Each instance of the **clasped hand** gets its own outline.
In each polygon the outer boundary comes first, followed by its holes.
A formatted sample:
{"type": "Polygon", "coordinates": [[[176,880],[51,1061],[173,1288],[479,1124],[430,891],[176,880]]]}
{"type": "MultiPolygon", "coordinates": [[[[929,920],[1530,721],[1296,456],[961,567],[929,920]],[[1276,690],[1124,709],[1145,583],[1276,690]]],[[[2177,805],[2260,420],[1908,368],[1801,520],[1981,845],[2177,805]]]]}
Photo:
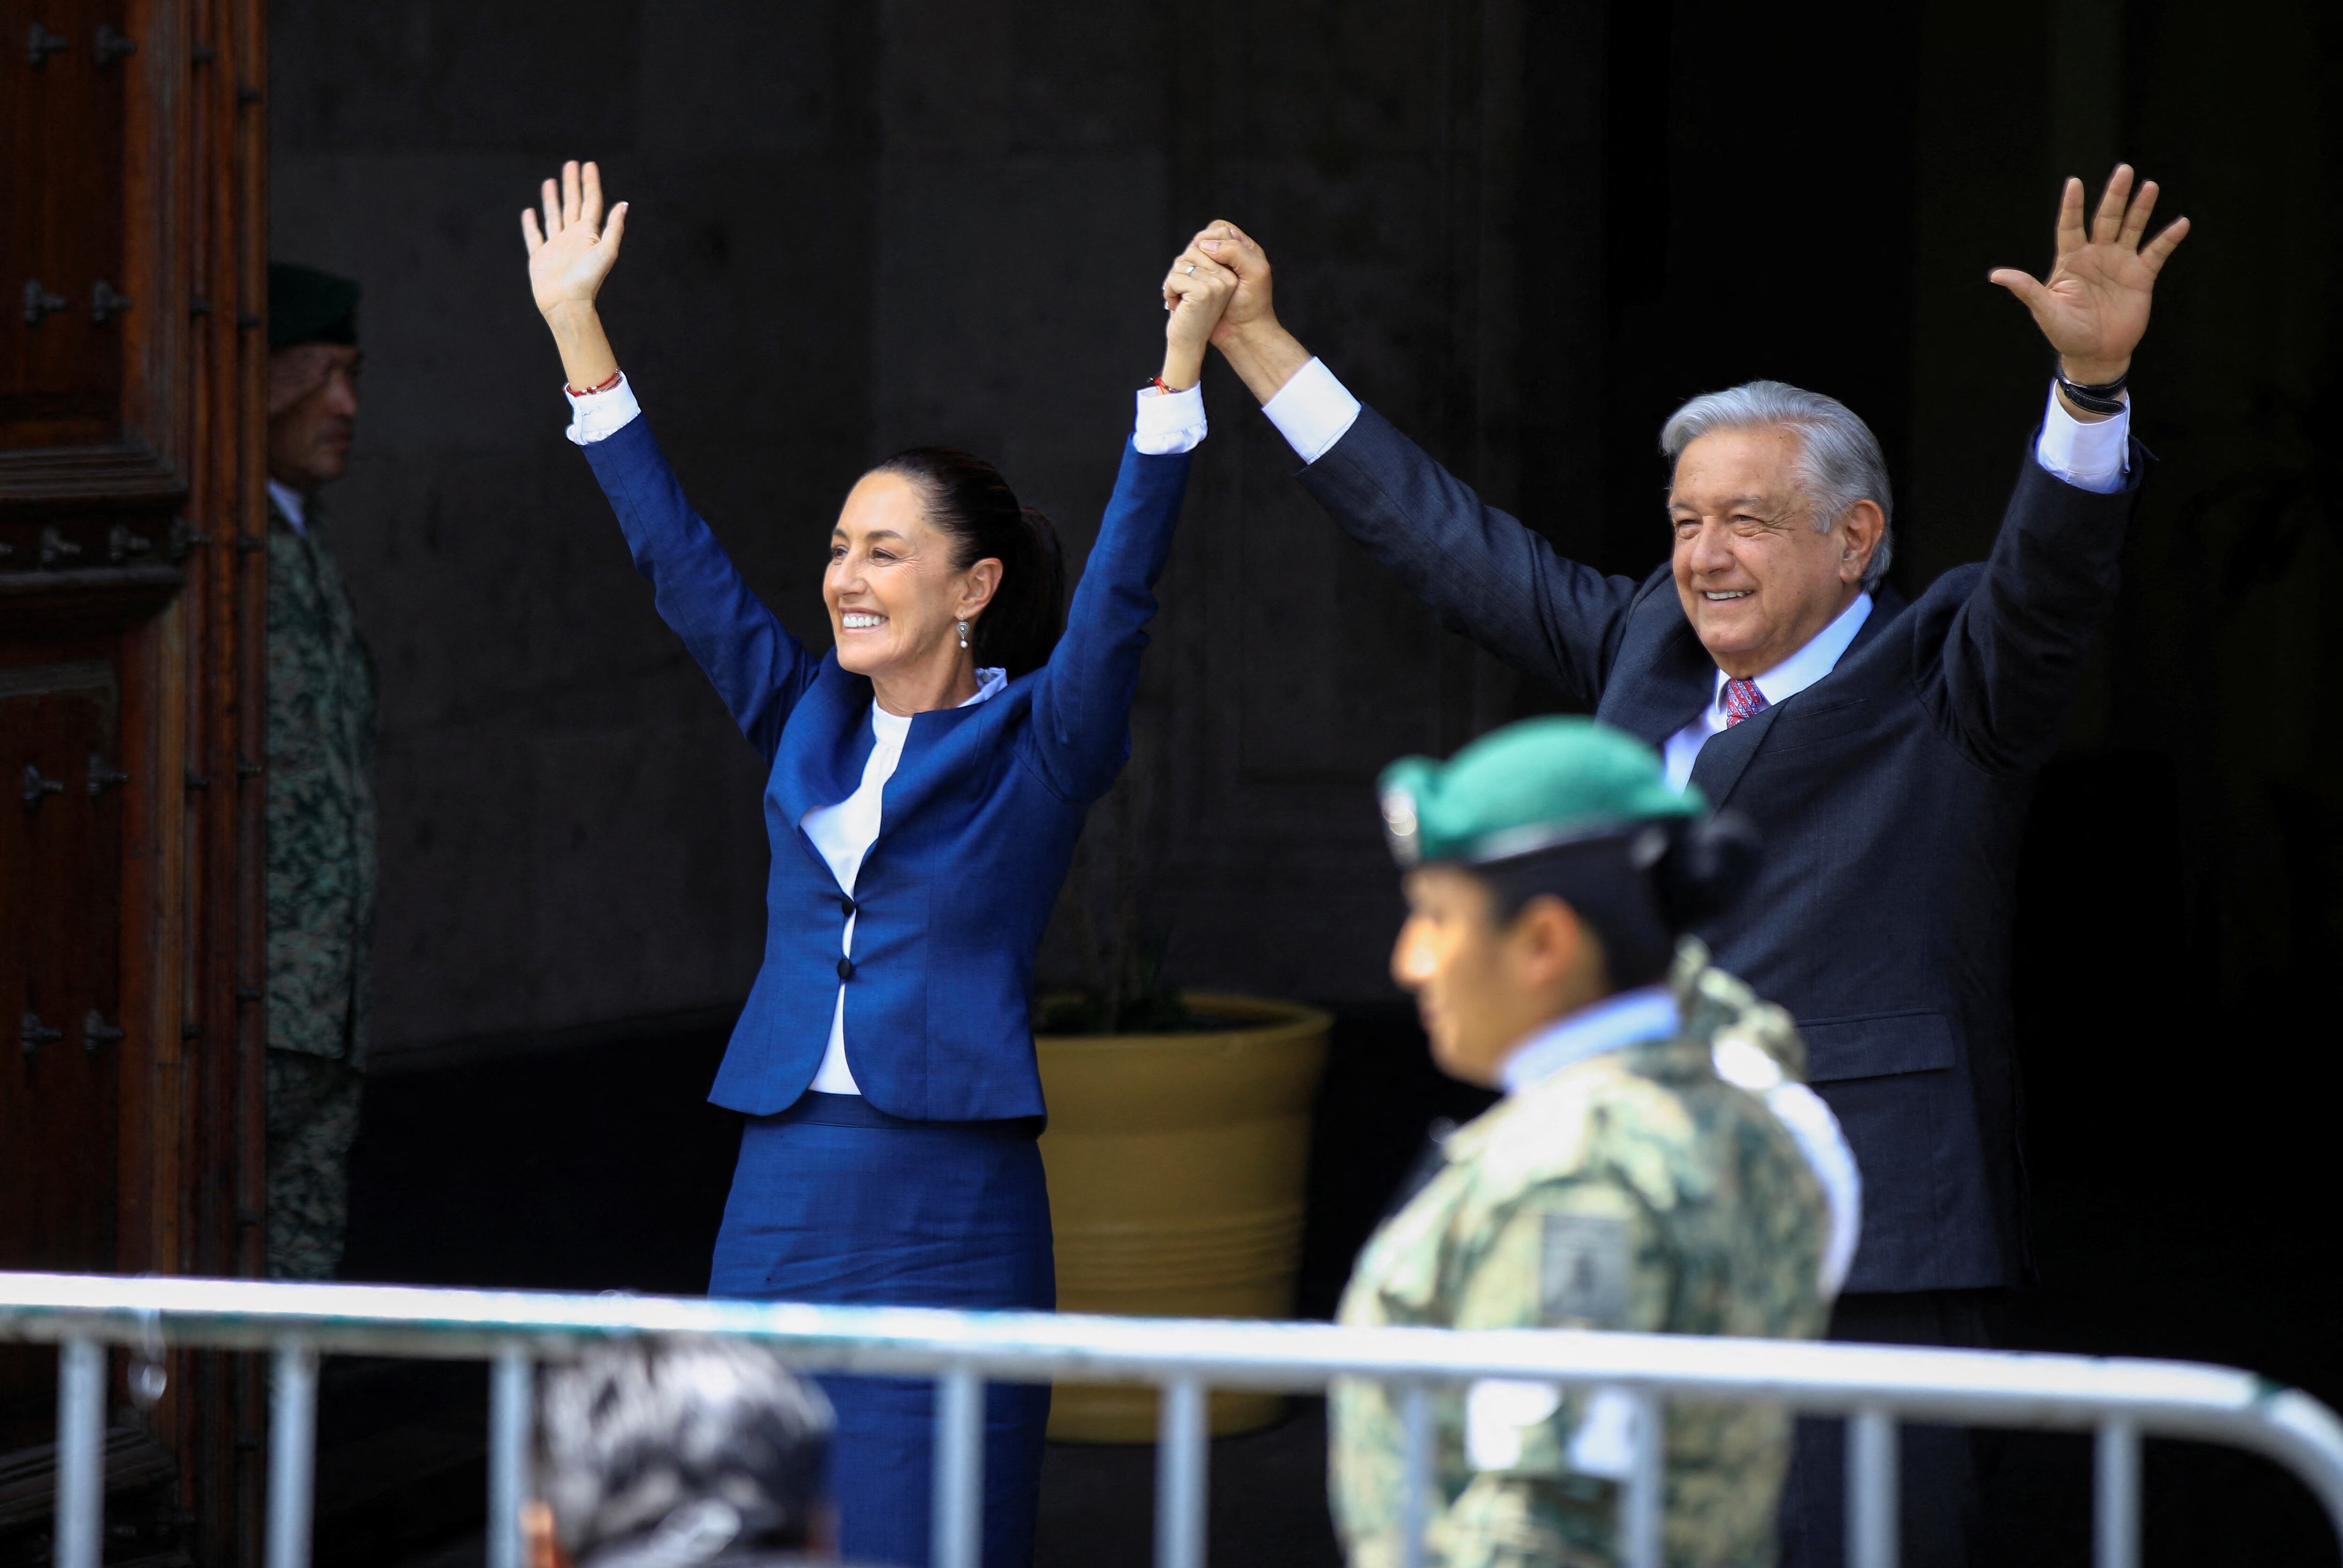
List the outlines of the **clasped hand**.
{"type": "Polygon", "coordinates": [[[1166,347],[1161,384],[1174,390],[1184,390],[1198,383],[1207,346],[1212,341],[1231,301],[1240,287],[1238,276],[1192,242],[1172,263],[1161,286],[1164,309],[1170,314],[1165,326],[1166,347]]]}

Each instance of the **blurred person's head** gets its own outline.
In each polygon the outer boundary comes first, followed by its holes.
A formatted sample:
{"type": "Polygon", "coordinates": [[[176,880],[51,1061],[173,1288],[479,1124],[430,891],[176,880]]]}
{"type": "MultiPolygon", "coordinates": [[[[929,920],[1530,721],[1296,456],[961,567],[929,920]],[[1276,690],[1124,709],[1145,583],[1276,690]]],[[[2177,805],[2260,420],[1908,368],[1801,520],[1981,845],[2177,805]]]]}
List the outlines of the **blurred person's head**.
{"type": "Polygon", "coordinates": [[[748,1563],[777,1555],[827,1559],[834,1545],[834,1523],[826,1496],[831,1412],[820,1390],[792,1375],[770,1350],[749,1342],[720,1340],[639,1340],[597,1344],[574,1363],[547,1369],[540,1389],[536,1501],[524,1511],[531,1568],[684,1568],[748,1563]]]}
{"type": "Polygon", "coordinates": [[[1714,818],[1698,790],[1668,784],[1659,755],[1632,736],[1586,719],[1549,717],[1512,725],[1476,740],[1445,763],[1410,757],[1385,769],[1381,785],[1385,833],[1403,871],[1407,914],[1391,955],[1393,979],[1414,996],[1435,1063],[1452,1077],[1491,1087],[1500,1082],[1503,1064],[1540,1029],[1619,994],[1664,979],[1681,935],[1726,907],[1755,866],[1755,846],[1734,819],[1714,818]]]}
{"type": "Polygon", "coordinates": [[[354,281],[298,266],[276,263],[269,270],[268,464],[270,478],[307,496],[346,472],[358,409],[357,377],[361,362],[355,323],[360,286],[354,281]]]}

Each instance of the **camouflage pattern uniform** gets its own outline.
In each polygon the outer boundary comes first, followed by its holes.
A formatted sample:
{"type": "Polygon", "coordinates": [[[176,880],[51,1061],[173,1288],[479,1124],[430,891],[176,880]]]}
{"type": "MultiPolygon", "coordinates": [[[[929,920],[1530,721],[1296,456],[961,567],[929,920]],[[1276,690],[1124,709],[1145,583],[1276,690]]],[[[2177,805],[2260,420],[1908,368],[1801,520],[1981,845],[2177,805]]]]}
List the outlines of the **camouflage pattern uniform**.
{"type": "MultiPolygon", "coordinates": [[[[1818,1337],[1827,1316],[1816,1277],[1829,1224],[1823,1191],[1795,1141],[1762,1100],[1717,1078],[1711,1053],[1720,1035],[1736,1031],[1788,1068],[1805,1054],[1789,1020],[1694,954],[1673,976],[1684,1025],[1673,1038],[1622,1047],[1575,1064],[1518,1091],[1446,1141],[1444,1169],[1369,1241],[1340,1309],[1342,1323],[1493,1328],[1545,1326],[1791,1338],[1818,1337]]],[[[1623,1435],[1604,1440],[1601,1396],[1574,1389],[1561,1398],[1534,1384],[1486,1383],[1436,1398],[1426,1561],[1441,1568],[1614,1568],[1623,1435]]],[[[1764,1568],[1774,1562],[1775,1503],[1788,1456],[1789,1416],[1776,1408],[1675,1403],[1667,1409],[1664,1534],[1669,1564],[1764,1568]]],[[[1396,1402],[1380,1384],[1346,1381],[1332,1392],[1331,1444],[1333,1512],[1354,1568],[1386,1568],[1402,1561],[1403,1430],[1396,1402]]]]}
{"type": "Polygon", "coordinates": [[[267,1069],[267,1254],[271,1277],[330,1279],[340,1259],[347,1215],[348,1156],[357,1125],[367,1022],[367,983],[376,881],[376,817],[371,779],[377,708],[376,674],[338,571],[317,533],[320,516],[312,502],[305,537],[272,505],[268,535],[267,1069]]]}

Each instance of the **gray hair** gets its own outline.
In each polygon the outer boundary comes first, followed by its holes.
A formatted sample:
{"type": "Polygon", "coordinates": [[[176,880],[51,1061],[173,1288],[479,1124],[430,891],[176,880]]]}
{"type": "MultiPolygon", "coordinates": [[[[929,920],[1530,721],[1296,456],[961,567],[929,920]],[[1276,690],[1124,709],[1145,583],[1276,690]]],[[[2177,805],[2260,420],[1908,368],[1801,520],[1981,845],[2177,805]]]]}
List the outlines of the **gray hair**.
{"type": "Polygon", "coordinates": [[[1825,532],[1858,501],[1871,499],[1881,508],[1884,528],[1865,568],[1862,588],[1875,591],[1891,561],[1893,540],[1890,478],[1880,444],[1865,422],[1836,399],[1776,381],[1759,380],[1694,397],[1679,407],[1664,425],[1659,445],[1673,465],[1693,440],[1715,430],[1778,428],[1797,433],[1803,448],[1796,478],[1810,506],[1815,528],[1825,532]]]}
{"type": "Polygon", "coordinates": [[[632,1340],[594,1344],[573,1364],[548,1369],[540,1393],[537,1492],[552,1510],[556,1535],[581,1568],[686,1568],[741,1551],[803,1548],[824,1498],[832,1413],[820,1391],[793,1376],[769,1348],[738,1340],[632,1340]]]}

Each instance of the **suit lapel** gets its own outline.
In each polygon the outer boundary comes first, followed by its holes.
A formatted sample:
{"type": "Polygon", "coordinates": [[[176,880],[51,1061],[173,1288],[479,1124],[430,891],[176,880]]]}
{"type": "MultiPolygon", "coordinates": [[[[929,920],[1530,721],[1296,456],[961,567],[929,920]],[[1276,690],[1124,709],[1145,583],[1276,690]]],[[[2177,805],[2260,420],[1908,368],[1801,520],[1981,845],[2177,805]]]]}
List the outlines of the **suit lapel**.
{"type": "MultiPolygon", "coordinates": [[[[1761,748],[1783,707],[1791,699],[1767,707],[1764,711],[1710,738],[1699,751],[1689,780],[1701,789],[1713,809],[1725,805],[1756,751],[1761,748]]],[[[1805,689],[1807,693],[1823,689],[1875,642],[1888,623],[1906,607],[1906,601],[1891,588],[1885,588],[1874,597],[1874,608],[1830,673],[1805,689]]]]}
{"type": "Polygon", "coordinates": [[[984,711],[1003,699],[999,695],[970,707],[923,711],[912,717],[897,768],[881,789],[882,807],[879,832],[870,853],[875,856],[898,825],[921,816],[940,796],[969,779],[970,735],[990,716],[984,711]]]}
{"type": "Polygon", "coordinates": [[[820,864],[820,856],[804,836],[800,824],[808,810],[842,801],[858,787],[876,739],[870,719],[870,689],[868,680],[841,671],[830,654],[788,720],[769,783],[769,793],[782,821],[796,832],[801,846],[820,864]]]}
{"type": "Polygon", "coordinates": [[[1700,749],[1689,781],[1701,789],[1713,809],[1724,806],[1754,755],[1762,745],[1782,707],[1778,704],[1712,737],[1700,749]]]}
{"type": "MultiPolygon", "coordinates": [[[[1783,704],[1775,704],[1757,715],[1711,737],[1701,748],[1690,777],[1714,808],[1724,806],[1769,732],[1783,704]]],[[[1822,687],[1875,643],[1888,625],[1907,607],[1907,600],[1891,586],[1883,585],[1874,595],[1873,608],[1832,671],[1808,690],[1822,687]]],[[[1679,641],[1689,646],[1692,654],[1704,668],[1699,701],[1708,701],[1714,690],[1714,665],[1686,622],[1679,622],[1679,641]]],[[[1659,745],[1690,719],[1692,709],[1655,737],[1637,728],[1634,731],[1659,745]]],[[[1671,668],[1687,662],[1684,654],[1671,643],[1671,668]]]]}
{"type": "Polygon", "coordinates": [[[1715,666],[1677,607],[1671,602],[1670,627],[1654,635],[1656,646],[1649,657],[1640,658],[1632,645],[1623,649],[1595,716],[1657,748],[1664,748],[1668,738],[1687,725],[1714,697],[1715,666]]]}
{"type": "Polygon", "coordinates": [[[1875,643],[1886,628],[1908,606],[1908,600],[1891,585],[1884,584],[1873,595],[1873,608],[1833,670],[1835,674],[1875,643]]]}

